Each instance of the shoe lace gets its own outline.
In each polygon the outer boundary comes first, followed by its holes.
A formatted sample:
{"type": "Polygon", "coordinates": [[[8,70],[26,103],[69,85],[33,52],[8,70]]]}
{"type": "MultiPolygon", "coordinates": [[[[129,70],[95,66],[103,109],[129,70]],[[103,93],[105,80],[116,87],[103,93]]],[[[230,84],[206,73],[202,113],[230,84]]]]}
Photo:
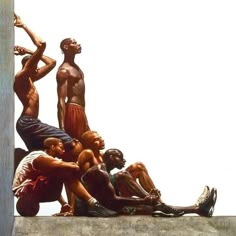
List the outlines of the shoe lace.
{"type": "Polygon", "coordinates": [[[208,199],[210,195],[210,192],[208,187],[206,186],[203,191],[202,193],[198,199],[196,203],[197,206],[203,205],[208,199]]]}

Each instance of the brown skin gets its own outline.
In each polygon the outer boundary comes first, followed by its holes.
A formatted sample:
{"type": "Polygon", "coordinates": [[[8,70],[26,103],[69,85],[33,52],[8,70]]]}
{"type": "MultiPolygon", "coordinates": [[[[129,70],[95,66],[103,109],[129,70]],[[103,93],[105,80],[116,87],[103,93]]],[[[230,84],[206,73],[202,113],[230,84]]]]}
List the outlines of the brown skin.
{"type": "MultiPolygon", "coordinates": [[[[78,159],[78,163],[81,169],[81,174],[85,173],[90,167],[103,163],[103,155],[102,151],[105,147],[104,141],[99,134],[95,131],[87,131],[82,137],[82,142],[84,149],[80,154],[78,159]]],[[[139,162],[129,167],[132,171],[133,175],[132,175],[127,171],[122,171],[116,174],[116,178],[118,186],[122,196],[127,197],[136,196],[142,198],[146,197],[151,195],[135,181],[137,180],[133,176],[135,173],[140,179],[146,179],[149,181],[143,182],[147,185],[150,183],[151,179],[148,174],[146,169],[137,167],[143,167],[139,162]]],[[[125,162],[124,158],[119,164],[119,157],[117,160],[116,165],[120,165],[120,167],[124,167],[125,162]]],[[[159,200],[160,203],[159,195],[152,194],[152,197],[159,200]]],[[[108,172],[110,172],[110,168],[116,168],[108,166],[108,172]]],[[[147,186],[153,188],[154,184],[147,186]]]]}
{"type": "MultiPolygon", "coordinates": [[[[19,46],[15,46],[14,50],[16,55],[23,55],[27,54],[31,56],[25,63],[20,71],[16,74],[15,79],[14,86],[14,90],[17,95],[23,106],[23,110],[21,116],[25,115],[30,116],[34,118],[38,118],[39,110],[39,95],[35,86],[34,87],[34,82],[42,78],[50,72],[56,65],[56,61],[47,56],[43,55],[46,47],[46,43],[44,42],[35,34],[24,24],[19,16],[14,15],[14,25],[25,30],[37,48],[35,52],[25,48],[19,46]],[[41,61],[46,64],[40,68],[37,68],[39,61],[41,61]]],[[[76,162],[79,154],[82,149],[82,145],[78,142],[73,142],[71,151],[65,152],[63,155],[63,160],[72,162],[76,162]]],[[[80,194],[83,199],[88,199],[89,195],[80,182],[76,184],[80,190],[80,194]]],[[[64,200],[60,197],[59,201],[64,205],[64,200]]]]}
{"type": "MultiPolygon", "coordinates": [[[[38,118],[39,110],[39,95],[37,90],[34,84],[34,82],[42,78],[48,74],[56,65],[56,61],[47,56],[43,55],[43,53],[46,47],[46,43],[44,42],[27,27],[22,21],[19,16],[15,15],[15,21],[14,25],[17,27],[23,28],[31,38],[33,42],[37,47],[36,51],[34,52],[28,49],[18,46],[13,47],[16,55],[23,55],[27,54],[30,55],[29,59],[24,63],[22,68],[15,76],[14,86],[14,90],[17,95],[23,106],[23,110],[21,116],[25,115],[30,116],[34,118],[38,118]],[[45,65],[39,68],[37,68],[39,61],[45,62],[45,65]]],[[[76,162],[79,154],[82,149],[82,145],[78,142],[74,142],[70,144],[72,147],[70,152],[64,154],[64,159],[70,161],[76,162]]]]}
{"type": "MultiPolygon", "coordinates": [[[[58,96],[57,113],[58,118],[59,128],[66,131],[70,136],[79,140],[81,135],[80,133],[85,131],[84,130],[73,132],[65,128],[65,123],[66,103],[72,103],[77,104],[84,108],[85,108],[85,90],[84,75],[82,71],[79,67],[75,62],[75,56],[81,53],[81,45],[77,43],[75,39],[68,38],[62,41],[61,48],[64,54],[64,59],[63,63],[59,66],[56,77],[57,81],[57,92],[58,96]]],[[[66,185],[66,191],[70,204],[73,205],[73,196],[70,192],[66,185]]],[[[80,123],[80,121],[77,122],[80,123]]]]}
{"type": "MultiPolygon", "coordinates": [[[[59,141],[57,144],[51,145],[46,149],[43,151],[47,153],[47,155],[46,156],[42,155],[33,160],[33,164],[35,169],[40,171],[40,175],[48,175],[52,174],[52,176],[60,176],[61,178],[75,195],[82,198],[87,201],[92,197],[86,192],[86,191],[82,193],[81,190],[83,187],[78,178],[80,169],[76,163],[72,162],[65,162],[54,158],[57,157],[61,157],[65,151],[64,148],[63,143],[59,141]]],[[[72,215],[72,213],[66,213],[66,211],[71,211],[70,206],[67,206],[67,208],[63,209],[65,211],[60,215],[72,215]]],[[[59,200],[66,204],[64,200],[60,196],[59,200]]],[[[47,196],[45,196],[46,202],[47,200],[47,196]]],[[[48,202],[52,201],[48,199],[48,202]]],[[[57,184],[61,184],[60,182],[57,184]]]]}
{"type": "MultiPolygon", "coordinates": [[[[59,126],[63,131],[64,129],[65,106],[65,99],[69,103],[74,103],[79,105],[85,108],[85,90],[84,75],[82,71],[79,67],[74,61],[75,55],[81,53],[81,47],[74,39],[70,39],[63,47],[62,49],[65,57],[63,62],[58,69],[57,76],[57,82],[58,86],[57,90],[58,94],[58,118],[59,126]]],[[[79,137],[74,137],[77,138],[79,137]]]]}
{"type": "MultiPolygon", "coordinates": [[[[86,172],[83,178],[85,182],[89,192],[97,199],[99,200],[102,205],[108,208],[119,212],[120,211],[126,206],[140,206],[138,214],[151,214],[153,210],[153,206],[157,203],[156,198],[152,198],[151,196],[148,196],[144,198],[129,198],[116,195],[115,190],[110,181],[109,175],[105,169],[99,165],[95,165],[86,172]]],[[[106,166],[103,162],[102,166],[106,166]]]]}
{"type": "MultiPolygon", "coordinates": [[[[119,172],[115,174],[116,179],[121,188],[125,191],[124,192],[120,192],[121,196],[127,196],[125,197],[132,196],[137,196],[143,198],[147,197],[149,194],[143,190],[141,186],[137,184],[136,179],[131,175],[126,171],[119,171],[119,172]],[[122,194],[125,193],[125,195],[122,194]]],[[[121,169],[125,166],[125,164],[126,160],[122,157],[117,155],[114,155],[110,157],[110,161],[106,163],[106,168],[109,174],[114,168],[121,169]]],[[[178,210],[184,211],[185,214],[191,214],[193,213],[201,215],[201,210],[198,206],[194,204],[194,205],[184,207],[182,206],[174,206],[175,209],[180,209],[178,210]]],[[[157,202],[163,203],[163,202],[160,197],[157,202]]],[[[143,168],[143,164],[142,163],[141,168],[142,169],[143,168]]],[[[145,171],[147,174],[147,171],[145,167],[145,171]]],[[[141,163],[137,163],[138,166],[141,163]]],[[[130,168],[129,166],[126,170],[130,168]]]]}
{"type": "Polygon", "coordinates": [[[30,57],[23,66],[22,70],[21,70],[16,74],[15,79],[14,86],[14,90],[17,95],[23,106],[23,110],[21,115],[27,115],[36,118],[38,117],[39,107],[39,96],[37,91],[34,85],[34,82],[42,78],[50,72],[56,65],[56,61],[51,58],[44,55],[43,54],[46,47],[46,43],[44,42],[37,36],[21,21],[20,17],[15,15],[15,21],[14,26],[24,29],[31,39],[37,48],[35,52],[25,48],[19,46],[15,46],[14,50],[16,55],[24,55],[26,54],[31,55],[30,57]],[[40,60],[46,64],[40,68],[37,68],[38,64],[40,60]]]}
{"type": "MultiPolygon", "coordinates": [[[[113,210],[120,211],[125,206],[139,206],[137,214],[149,214],[153,211],[152,204],[163,203],[158,192],[150,194],[143,189],[143,187],[136,182],[137,177],[145,178],[147,176],[149,187],[154,186],[153,182],[148,174],[147,170],[143,164],[139,162],[126,169],[126,171],[121,171],[116,174],[117,182],[124,191],[125,195],[118,196],[115,191],[115,190],[110,181],[109,172],[115,168],[121,169],[124,167],[126,160],[122,157],[115,155],[111,157],[113,161],[109,163],[109,165],[103,163],[103,155],[101,151],[105,148],[104,141],[96,131],[88,131],[82,135],[82,141],[83,146],[86,147],[81,153],[79,157],[79,164],[82,174],[86,174],[83,178],[90,193],[104,206],[113,210]],[[101,168],[99,164],[103,165],[107,168],[101,168]],[[131,196],[136,196],[139,198],[131,198],[131,196]],[[86,139],[83,138],[86,135],[86,139]],[[131,171],[129,173],[127,169],[131,171]],[[145,176],[139,176],[143,174],[145,176]],[[151,180],[151,185],[149,181],[149,180],[151,180]]],[[[180,206],[174,206],[174,208],[184,211],[184,214],[189,214],[193,213],[201,215],[201,209],[196,204],[184,207],[180,206]]]]}
{"type": "Polygon", "coordinates": [[[81,139],[82,143],[85,148],[80,154],[78,163],[81,170],[81,174],[86,174],[83,178],[86,183],[86,187],[88,183],[88,190],[95,198],[98,197],[101,202],[104,206],[114,210],[120,211],[124,206],[128,206],[147,205],[140,209],[142,213],[146,212],[148,207],[148,214],[150,214],[153,210],[152,206],[157,203],[157,198],[149,195],[143,198],[128,198],[117,196],[113,187],[110,181],[109,176],[106,170],[105,171],[97,164],[103,164],[104,166],[101,149],[102,150],[105,148],[104,141],[99,134],[95,131],[88,131],[83,134],[81,139]]]}
{"type": "Polygon", "coordinates": [[[88,131],[81,137],[83,137],[87,134],[86,142],[83,143],[84,147],[84,149],[80,154],[78,159],[78,163],[81,169],[81,173],[83,174],[84,173],[91,167],[98,164],[103,163],[102,153],[101,150],[103,150],[105,146],[104,141],[98,133],[94,131],[88,131]]]}

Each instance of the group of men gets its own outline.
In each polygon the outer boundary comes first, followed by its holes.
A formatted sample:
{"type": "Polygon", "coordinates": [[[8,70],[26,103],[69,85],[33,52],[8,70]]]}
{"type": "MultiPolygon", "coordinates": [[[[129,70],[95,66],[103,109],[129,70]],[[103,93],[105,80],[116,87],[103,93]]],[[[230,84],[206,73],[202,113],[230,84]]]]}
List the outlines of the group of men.
{"type": "Polygon", "coordinates": [[[59,128],[47,124],[38,119],[39,111],[39,95],[34,83],[48,74],[56,66],[56,60],[44,55],[46,44],[24,24],[19,16],[14,15],[14,26],[24,29],[36,47],[35,52],[20,46],[14,48],[15,55],[26,55],[22,60],[22,69],[15,75],[14,90],[23,106],[23,110],[16,124],[17,131],[24,142],[29,152],[21,161],[16,170],[13,182],[13,191],[17,199],[16,207],[19,214],[23,216],[36,216],[41,202],[59,201],[61,205],[61,210],[59,214],[64,216],[81,215],[107,217],[116,216],[120,214],[143,214],[155,216],[180,216],[186,214],[193,213],[203,216],[212,216],[217,196],[217,189],[206,186],[195,204],[187,207],[176,207],[165,204],[162,200],[160,191],[156,188],[144,164],[140,162],[134,164],[125,169],[121,170],[125,165],[125,160],[121,151],[117,149],[109,149],[103,153],[105,146],[104,141],[100,135],[95,131],[90,130],[85,112],[85,93],[84,74],[75,61],[75,55],[81,53],[81,46],[72,37],[62,40],[60,47],[64,55],[64,60],[57,70],[58,114],[59,128]],[[64,184],[67,195],[67,201],[61,195],[64,184]],[[110,171],[116,168],[120,171],[112,175],[110,171]],[[42,67],[38,68],[39,61],[43,63],[42,67]]]}

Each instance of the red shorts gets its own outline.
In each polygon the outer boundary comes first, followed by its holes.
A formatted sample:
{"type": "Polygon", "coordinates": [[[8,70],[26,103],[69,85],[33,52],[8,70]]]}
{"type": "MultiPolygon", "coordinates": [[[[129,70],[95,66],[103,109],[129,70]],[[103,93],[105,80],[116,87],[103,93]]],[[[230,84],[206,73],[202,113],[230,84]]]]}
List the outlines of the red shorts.
{"type": "Polygon", "coordinates": [[[29,195],[33,197],[37,202],[50,202],[58,200],[58,199],[61,194],[63,185],[63,181],[55,176],[38,176],[36,180],[30,183],[23,187],[23,191],[21,192],[20,197],[24,197],[24,195],[29,195]]]}
{"type": "Polygon", "coordinates": [[[89,130],[90,130],[89,127],[86,115],[84,109],[84,108],[77,104],[72,103],[68,103],[67,105],[66,103],[66,109],[64,123],[64,128],[66,132],[67,133],[73,138],[80,140],[81,135],[85,132],[89,130]]]}

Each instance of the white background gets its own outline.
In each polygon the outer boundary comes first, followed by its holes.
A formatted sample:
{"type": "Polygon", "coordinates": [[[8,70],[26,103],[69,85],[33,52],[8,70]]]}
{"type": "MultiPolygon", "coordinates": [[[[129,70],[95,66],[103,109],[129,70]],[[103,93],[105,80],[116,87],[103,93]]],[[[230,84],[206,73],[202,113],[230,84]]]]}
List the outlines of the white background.
{"type": "MultiPolygon", "coordinates": [[[[91,129],[98,131],[106,141],[106,148],[116,147],[122,150],[128,165],[140,160],[145,163],[156,185],[162,192],[163,200],[170,204],[179,205],[190,205],[195,203],[205,184],[218,188],[218,199],[215,210],[215,215],[236,215],[235,195],[236,119],[236,30],[236,1],[200,0],[196,1],[172,0],[161,1],[153,0],[86,0],[49,1],[15,0],[15,11],[31,29],[47,42],[45,54],[57,60],[57,67],[44,78],[36,84],[40,97],[40,111],[39,118],[44,122],[57,126],[57,98],[55,73],[64,58],[59,47],[61,40],[67,37],[75,38],[82,46],[82,54],[76,56],[76,61],[85,74],[86,90],[86,111],[91,129]]],[[[15,44],[35,49],[28,36],[22,29],[15,28],[15,44]]],[[[41,204],[40,215],[50,215],[59,211],[59,203],[41,204]]],[[[16,97],[15,104],[15,118],[19,117],[22,107],[16,97]]],[[[26,147],[16,133],[16,147],[26,147]]],[[[21,57],[16,57],[15,62],[16,72],[21,68],[20,63],[21,57]]]]}

